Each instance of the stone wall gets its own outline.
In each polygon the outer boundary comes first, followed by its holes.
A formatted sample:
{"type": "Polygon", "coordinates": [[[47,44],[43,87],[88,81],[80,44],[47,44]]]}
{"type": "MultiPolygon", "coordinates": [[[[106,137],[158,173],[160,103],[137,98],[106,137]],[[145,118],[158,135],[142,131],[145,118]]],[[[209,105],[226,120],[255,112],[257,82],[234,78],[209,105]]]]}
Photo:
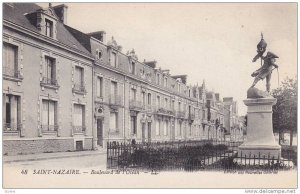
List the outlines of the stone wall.
{"type": "MultiPolygon", "coordinates": [[[[74,140],[74,139],[69,138],[71,139],[48,139],[16,140],[4,140],[3,143],[3,155],[9,155],[26,154],[39,153],[56,152],[75,151],[74,140]]],[[[92,148],[92,138],[86,138],[84,141],[84,150],[91,150],[92,148]]]]}

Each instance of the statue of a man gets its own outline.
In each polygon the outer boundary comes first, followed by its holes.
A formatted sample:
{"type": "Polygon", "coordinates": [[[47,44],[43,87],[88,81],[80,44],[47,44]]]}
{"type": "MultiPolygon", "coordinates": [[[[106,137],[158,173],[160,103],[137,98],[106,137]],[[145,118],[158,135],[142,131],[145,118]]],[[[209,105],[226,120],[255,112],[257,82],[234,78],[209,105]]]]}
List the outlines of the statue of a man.
{"type": "Polygon", "coordinates": [[[278,68],[278,65],[275,64],[276,59],[274,58],[279,58],[278,56],[271,52],[267,52],[267,54],[265,57],[261,55],[260,57],[264,62],[262,66],[250,75],[253,77],[255,77],[254,81],[251,87],[254,87],[259,80],[262,80],[266,78],[266,89],[270,94],[270,83],[271,75],[273,70],[273,66],[276,68],[278,68]]]}

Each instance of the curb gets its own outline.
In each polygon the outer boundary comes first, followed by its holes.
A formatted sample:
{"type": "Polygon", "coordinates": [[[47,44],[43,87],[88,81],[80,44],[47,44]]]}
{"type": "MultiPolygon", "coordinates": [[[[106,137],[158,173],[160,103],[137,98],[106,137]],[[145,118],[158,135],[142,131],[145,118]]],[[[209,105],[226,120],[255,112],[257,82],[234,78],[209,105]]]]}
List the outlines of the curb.
{"type": "Polygon", "coordinates": [[[78,157],[94,155],[102,155],[108,153],[106,152],[96,152],[92,153],[86,153],[73,155],[63,156],[44,157],[37,158],[21,159],[9,160],[5,161],[5,157],[3,157],[3,164],[5,163],[7,164],[17,162],[34,161],[47,160],[54,159],[67,158],[78,157]]]}

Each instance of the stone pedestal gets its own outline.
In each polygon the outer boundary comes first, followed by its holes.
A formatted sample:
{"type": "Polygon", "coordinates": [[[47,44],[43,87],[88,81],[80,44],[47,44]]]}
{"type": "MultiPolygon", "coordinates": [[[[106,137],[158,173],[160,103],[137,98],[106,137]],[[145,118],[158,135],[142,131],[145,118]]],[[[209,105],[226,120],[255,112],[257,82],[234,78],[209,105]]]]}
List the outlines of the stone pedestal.
{"type": "Polygon", "coordinates": [[[266,158],[270,157],[270,158],[274,157],[275,158],[281,157],[281,147],[276,141],[273,133],[272,114],[272,106],[276,104],[277,99],[270,97],[266,98],[249,98],[243,101],[247,107],[248,105],[247,118],[247,139],[239,148],[239,156],[241,155],[249,157],[256,157],[256,159],[259,155],[262,159],[265,155],[266,158]]]}

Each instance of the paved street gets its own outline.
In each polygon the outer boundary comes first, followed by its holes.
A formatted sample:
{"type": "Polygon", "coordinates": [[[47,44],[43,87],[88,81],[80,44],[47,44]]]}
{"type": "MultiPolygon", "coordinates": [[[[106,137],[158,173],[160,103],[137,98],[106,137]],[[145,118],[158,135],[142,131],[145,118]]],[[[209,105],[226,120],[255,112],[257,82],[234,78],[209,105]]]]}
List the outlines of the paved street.
{"type": "Polygon", "coordinates": [[[5,168],[28,169],[60,169],[58,168],[67,169],[65,168],[71,169],[69,168],[76,169],[89,169],[93,168],[102,169],[106,169],[106,153],[98,153],[100,154],[87,155],[87,156],[83,155],[83,156],[72,157],[62,158],[48,159],[29,161],[22,161],[18,162],[4,163],[3,166],[5,168]]]}

